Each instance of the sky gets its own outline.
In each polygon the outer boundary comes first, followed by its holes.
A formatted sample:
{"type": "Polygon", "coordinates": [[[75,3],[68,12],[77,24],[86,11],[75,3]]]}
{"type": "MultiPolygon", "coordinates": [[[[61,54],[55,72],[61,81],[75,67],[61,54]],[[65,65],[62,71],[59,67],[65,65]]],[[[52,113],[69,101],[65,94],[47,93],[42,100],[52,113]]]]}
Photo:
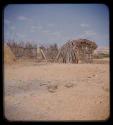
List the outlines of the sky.
{"type": "Polygon", "coordinates": [[[80,39],[78,38],[88,39],[96,42],[98,46],[100,46],[104,47],[109,46],[109,10],[107,6],[103,4],[10,4],[5,7],[4,12],[4,41],[10,40],[14,40],[18,42],[22,41],[27,42],[33,42],[37,44],[51,44],[56,43],[60,46],[67,42],[69,40],[80,39]]]}

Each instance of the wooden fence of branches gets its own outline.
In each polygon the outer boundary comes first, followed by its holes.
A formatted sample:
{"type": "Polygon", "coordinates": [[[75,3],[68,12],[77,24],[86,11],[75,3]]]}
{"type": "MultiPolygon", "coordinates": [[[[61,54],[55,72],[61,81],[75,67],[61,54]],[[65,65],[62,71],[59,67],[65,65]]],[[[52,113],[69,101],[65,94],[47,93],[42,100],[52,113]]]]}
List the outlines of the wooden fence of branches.
{"type": "MultiPolygon", "coordinates": [[[[10,41],[6,42],[8,46],[9,46],[11,50],[14,54],[16,58],[20,58],[24,57],[31,58],[37,58],[38,54],[37,53],[37,45],[31,42],[25,42],[27,43],[23,42],[17,42],[13,41],[10,41]]],[[[45,55],[47,60],[52,61],[53,61],[56,56],[58,52],[58,48],[57,44],[52,44],[47,46],[41,45],[40,44],[39,49],[43,50],[43,51],[45,55]]]]}

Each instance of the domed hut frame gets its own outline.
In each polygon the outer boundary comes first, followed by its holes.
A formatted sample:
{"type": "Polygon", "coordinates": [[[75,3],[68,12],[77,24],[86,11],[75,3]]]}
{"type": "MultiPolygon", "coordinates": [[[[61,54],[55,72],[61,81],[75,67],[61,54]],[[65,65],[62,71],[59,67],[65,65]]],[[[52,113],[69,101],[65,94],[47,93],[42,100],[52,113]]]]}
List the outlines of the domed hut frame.
{"type": "Polygon", "coordinates": [[[69,41],[61,47],[61,48],[58,54],[57,55],[56,60],[55,58],[55,62],[59,62],[60,59],[60,62],[67,63],[79,63],[77,62],[86,63],[92,63],[93,59],[93,53],[94,51],[97,47],[96,43],[86,39],[77,39],[79,40],[75,40],[69,41]],[[62,61],[61,59],[62,57],[62,61]]]}

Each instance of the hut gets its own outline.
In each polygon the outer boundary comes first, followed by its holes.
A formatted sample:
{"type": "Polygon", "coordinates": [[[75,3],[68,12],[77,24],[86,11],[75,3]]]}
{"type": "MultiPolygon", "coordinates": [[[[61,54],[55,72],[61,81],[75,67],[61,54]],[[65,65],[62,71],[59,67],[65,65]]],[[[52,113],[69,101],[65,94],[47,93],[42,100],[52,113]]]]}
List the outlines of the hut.
{"type": "Polygon", "coordinates": [[[75,40],[69,41],[62,46],[59,51],[56,57],[55,62],[71,63],[80,63],[78,62],[85,63],[92,63],[93,59],[93,53],[94,51],[97,47],[96,43],[92,41],[85,39],[77,39],[79,40],[75,40]]]}

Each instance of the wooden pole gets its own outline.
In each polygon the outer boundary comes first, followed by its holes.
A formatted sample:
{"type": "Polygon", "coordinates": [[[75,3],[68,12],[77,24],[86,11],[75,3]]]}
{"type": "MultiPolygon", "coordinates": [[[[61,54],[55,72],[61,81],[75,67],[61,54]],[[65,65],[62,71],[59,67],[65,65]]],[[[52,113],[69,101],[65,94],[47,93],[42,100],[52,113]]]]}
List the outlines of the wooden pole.
{"type": "Polygon", "coordinates": [[[42,49],[40,49],[41,52],[43,56],[47,63],[47,59],[42,49]]]}
{"type": "Polygon", "coordinates": [[[55,63],[57,61],[60,55],[61,51],[61,48],[57,55],[54,61],[55,63]]]}

